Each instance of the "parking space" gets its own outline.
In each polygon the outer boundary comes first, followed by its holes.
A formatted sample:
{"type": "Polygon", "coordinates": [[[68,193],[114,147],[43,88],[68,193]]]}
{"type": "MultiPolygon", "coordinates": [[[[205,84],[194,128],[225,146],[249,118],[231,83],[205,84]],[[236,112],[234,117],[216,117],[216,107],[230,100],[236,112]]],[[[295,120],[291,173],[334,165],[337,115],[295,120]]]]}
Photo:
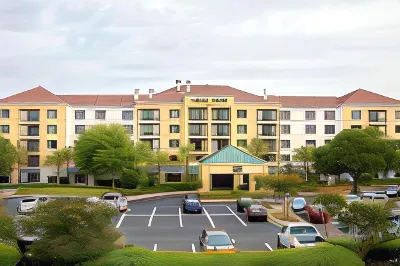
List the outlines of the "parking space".
{"type": "Polygon", "coordinates": [[[151,250],[189,251],[196,252],[200,251],[199,236],[204,228],[220,228],[225,230],[236,242],[236,247],[240,250],[260,250],[269,251],[276,248],[277,233],[281,230],[279,227],[268,222],[254,223],[248,223],[245,214],[236,212],[236,203],[203,204],[203,214],[183,214],[181,207],[181,197],[170,198],[129,204],[130,211],[121,216],[116,226],[124,233],[126,242],[144,247],[151,250]]]}

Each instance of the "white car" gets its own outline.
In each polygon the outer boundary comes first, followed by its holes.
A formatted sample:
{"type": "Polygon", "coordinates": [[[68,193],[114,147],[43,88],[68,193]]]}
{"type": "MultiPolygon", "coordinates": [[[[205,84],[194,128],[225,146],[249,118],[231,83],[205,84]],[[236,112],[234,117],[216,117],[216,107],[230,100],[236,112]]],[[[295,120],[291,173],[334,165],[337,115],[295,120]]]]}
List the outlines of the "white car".
{"type": "Polygon", "coordinates": [[[370,193],[366,192],[368,193],[363,193],[361,197],[361,200],[366,203],[381,203],[385,204],[389,200],[388,196],[384,194],[370,193]]]}
{"type": "Polygon", "coordinates": [[[233,253],[237,251],[236,250],[234,246],[235,242],[235,240],[230,238],[226,231],[222,229],[204,229],[202,232],[201,236],[199,236],[200,246],[202,251],[209,252],[222,252],[220,251],[231,252],[233,253]]]}
{"type": "Polygon", "coordinates": [[[345,195],[345,197],[347,204],[349,204],[356,201],[361,201],[361,197],[357,195],[349,194],[350,195],[345,195]]]}
{"type": "Polygon", "coordinates": [[[391,185],[387,187],[386,191],[385,191],[387,196],[390,197],[398,197],[400,194],[400,186],[396,185],[391,185]]]}
{"type": "Polygon", "coordinates": [[[28,197],[21,200],[17,208],[17,212],[20,214],[26,214],[33,213],[39,204],[43,203],[47,203],[49,200],[49,198],[45,196],[42,196],[38,197],[28,197]]]}
{"type": "Polygon", "coordinates": [[[120,212],[124,212],[128,210],[128,202],[126,197],[123,197],[121,193],[118,193],[110,192],[108,193],[104,193],[102,196],[102,200],[115,206],[120,212]]]}
{"type": "Polygon", "coordinates": [[[319,242],[325,242],[325,240],[322,236],[314,226],[308,223],[289,223],[288,226],[284,226],[281,231],[281,233],[278,233],[277,241],[277,245],[278,249],[283,248],[292,248],[309,247],[313,247],[319,242]]]}

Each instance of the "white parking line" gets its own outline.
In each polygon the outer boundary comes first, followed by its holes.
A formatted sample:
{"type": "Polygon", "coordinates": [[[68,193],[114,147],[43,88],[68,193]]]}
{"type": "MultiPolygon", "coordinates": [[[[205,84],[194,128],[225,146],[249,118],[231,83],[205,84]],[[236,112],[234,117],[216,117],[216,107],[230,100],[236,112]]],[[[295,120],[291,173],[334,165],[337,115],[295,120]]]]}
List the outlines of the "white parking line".
{"type": "Polygon", "coordinates": [[[155,212],[156,212],[156,208],[158,207],[154,207],[152,214],[150,217],[148,225],[150,228],[155,212]]]}
{"type": "Polygon", "coordinates": [[[210,216],[205,208],[203,206],[203,209],[212,226],[214,229],[215,227],[215,226],[210,216]]]}
{"type": "Polygon", "coordinates": [[[195,246],[192,242],[192,252],[196,253],[194,252],[196,252],[195,247],[195,246]]]}
{"type": "Polygon", "coordinates": [[[181,208],[179,208],[179,217],[180,227],[183,227],[182,219],[181,208]]]}
{"type": "Polygon", "coordinates": [[[157,251],[157,244],[154,244],[154,246],[153,251],[157,251]]]}
{"type": "Polygon", "coordinates": [[[267,243],[265,243],[265,245],[270,251],[274,251],[273,250],[269,244],[267,243]]]}
{"type": "Polygon", "coordinates": [[[245,226],[246,226],[248,225],[244,222],[243,221],[240,217],[236,215],[232,209],[228,206],[226,206],[235,217],[245,226]]]}
{"type": "Polygon", "coordinates": [[[126,215],[125,213],[123,214],[122,215],[117,225],[116,224],[116,228],[119,228],[122,222],[126,215]]]}
{"type": "Polygon", "coordinates": [[[203,206],[212,207],[224,207],[227,205],[210,205],[207,204],[203,206]]]}
{"type": "Polygon", "coordinates": [[[233,214],[229,213],[231,214],[210,214],[210,216],[233,216],[233,214]]]}

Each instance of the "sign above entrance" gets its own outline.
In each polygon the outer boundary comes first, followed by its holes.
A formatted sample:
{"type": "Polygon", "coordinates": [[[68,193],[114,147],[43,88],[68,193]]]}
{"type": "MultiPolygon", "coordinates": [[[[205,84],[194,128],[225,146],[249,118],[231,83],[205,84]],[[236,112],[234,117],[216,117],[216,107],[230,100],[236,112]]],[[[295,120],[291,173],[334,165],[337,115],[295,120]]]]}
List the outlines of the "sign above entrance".
{"type": "Polygon", "coordinates": [[[188,97],[189,101],[193,103],[226,103],[233,102],[233,97],[188,97]]]}
{"type": "Polygon", "coordinates": [[[242,166],[233,166],[233,172],[237,173],[238,172],[243,172],[242,166]]]}

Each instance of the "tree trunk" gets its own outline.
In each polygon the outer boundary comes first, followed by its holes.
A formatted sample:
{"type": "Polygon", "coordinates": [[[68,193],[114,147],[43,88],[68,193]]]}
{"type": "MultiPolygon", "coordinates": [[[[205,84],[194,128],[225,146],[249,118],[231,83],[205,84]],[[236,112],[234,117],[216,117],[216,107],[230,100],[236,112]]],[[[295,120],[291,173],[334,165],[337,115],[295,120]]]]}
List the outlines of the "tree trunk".
{"type": "Polygon", "coordinates": [[[69,182],[69,161],[67,161],[66,168],[67,179],[69,182]]]}
{"type": "Polygon", "coordinates": [[[158,175],[159,177],[158,184],[160,184],[161,176],[161,166],[162,165],[158,164],[158,175]]]}
{"type": "Polygon", "coordinates": [[[358,178],[354,173],[353,180],[353,187],[352,192],[353,194],[357,194],[358,190],[358,178]]]}
{"type": "Polygon", "coordinates": [[[112,187],[113,191],[115,187],[115,181],[114,183],[115,178],[113,174],[112,176],[112,187]]]}
{"type": "Polygon", "coordinates": [[[60,171],[60,167],[58,165],[57,168],[57,185],[61,184],[60,183],[60,179],[59,175],[60,171]]]}
{"type": "Polygon", "coordinates": [[[185,175],[186,181],[188,181],[189,173],[189,159],[190,158],[186,157],[185,168],[185,175]]]}
{"type": "MultiPolygon", "coordinates": [[[[20,169],[20,165],[18,162],[17,167],[17,171],[18,171],[17,175],[18,179],[18,183],[21,183],[20,169]]],[[[12,181],[11,178],[10,176],[10,181],[12,181]]]]}
{"type": "Polygon", "coordinates": [[[306,168],[305,173],[305,179],[307,183],[308,179],[308,162],[306,162],[305,165],[305,170],[306,168]]]}

